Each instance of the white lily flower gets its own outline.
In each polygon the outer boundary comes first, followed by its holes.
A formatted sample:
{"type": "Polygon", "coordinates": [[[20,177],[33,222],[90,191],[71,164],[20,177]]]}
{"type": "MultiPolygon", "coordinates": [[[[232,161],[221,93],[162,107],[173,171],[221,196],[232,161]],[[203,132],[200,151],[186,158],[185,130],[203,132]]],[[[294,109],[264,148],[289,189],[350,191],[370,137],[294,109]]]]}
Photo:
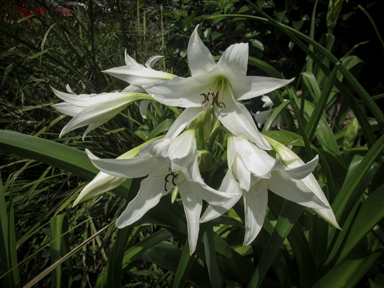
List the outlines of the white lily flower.
{"type": "Polygon", "coordinates": [[[77,95],[73,93],[67,93],[61,92],[52,88],[57,97],[58,97],[65,101],[61,103],[53,105],[54,108],[60,112],[73,117],[63,129],[60,134],[60,137],[69,132],[83,126],[89,126],[83,135],[83,139],[91,131],[108,121],[115,116],[131,103],[137,100],[153,100],[149,95],[135,92],[120,92],[96,94],[83,94],[77,95]]]}
{"type": "MultiPolygon", "coordinates": [[[[318,209],[314,208],[313,210],[321,217],[336,228],[342,230],[337,222],[335,215],[327,199],[318,182],[312,173],[306,177],[301,180],[326,206],[326,208],[318,209]]],[[[274,150],[278,153],[284,165],[290,168],[294,168],[299,167],[305,163],[291,150],[284,145],[267,136],[264,136],[272,146],[274,150]]]]}
{"type": "MultiPolygon", "coordinates": [[[[244,222],[246,231],[243,246],[249,245],[256,238],[262,227],[266,214],[268,198],[268,190],[286,199],[304,206],[317,209],[330,208],[317,195],[307,187],[301,179],[307,177],[315,168],[318,162],[318,156],[306,164],[303,163],[299,166],[292,168],[285,167],[281,162],[279,158],[275,159],[266,152],[251,143],[242,137],[234,136],[230,136],[228,140],[228,164],[234,177],[238,181],[238,185],[241,189],[244,202],[245,218],[244,222]]],[[[220,216],[223,209],[212,206],[208,207],[200,221],[206,222],[220,216]]]]}
{"type": "Polygon", "coordinates": [[[91,152],[87,151],[89,158],[96,167],[105,173],[118,177],[125,178],[135,178],[147,176],[141,183],[140,190],[134,199],[130,202],[121,216],[117,220],[115,225],[119,228],[123,228],[139,220],[146,212],[157,204],[162,196],[166,195],[177,186],[182,200],[187,220],[189,245],[191,255],[196,248],[199,229],[199,219],[202,208],[202,199],[212,205],[223,207],[227,210],[231,208],[239,199],[238,193],[227,193],[218,191],[205,184],[199,172],[195,138],[195,132],[192,130],[188,130],[175,139],[167,138],[155,141],[145,146],[140,152],[139,157],[128,159],[98,159],[91,152]]]}
{"type": "MultiPolygon", "coordinates": [[[[263,108],[268,107],[269,107],[269,109],[264,111],[257,111],[256,114],[252,114],[259,128],[261,128],[266,122],[273,111],[272,106],[273,108],[274,104],[271,99],[270,97],[264,95],[261,99],[264,103],[263,108]]],[[[283,122],[283,117],[279,114],[273,122],[271,126],[276,127],[280,130],[282,126],[283,122]]]]}
{"type": "Polygon", "coordinates": [[[129,56],[125,49],[125,60],[126,66],[122,66],[109,69],[104,71],[106,73],[110,74],[110,75],[127,82],[132,85],[141,87],[144,85],[149,85],[161,80],[167,80],[172,79],[175,75],[165,72],[152,69],[153,65],[160,59],[164,56],[154,56],[148,59],[145,65],[139,64],[136,60],[129,56]]]}
{"type": "Polygon", "coordinates": [[[246,76],[248,59],[248,44],[244,43],[236,44],[229,46],[216,65],[213,57],[198,35],[197,26],[190,38],[188,48],[188,59],[192,77],[186,78],[176,77],[170,80],[157,82],[143,87],[154,99],[166,105],[177,106],[188,108],[176,119],[175,125],[185,128],[188,124],[205,110],[212,108],[220,122],[233,134],[243,136],[263,149],[271,149],[270,145],[259,132],[248,110],[238,101],[245,100],[265,94],[284,86],[293,81],[268,77],[246,76]]]}

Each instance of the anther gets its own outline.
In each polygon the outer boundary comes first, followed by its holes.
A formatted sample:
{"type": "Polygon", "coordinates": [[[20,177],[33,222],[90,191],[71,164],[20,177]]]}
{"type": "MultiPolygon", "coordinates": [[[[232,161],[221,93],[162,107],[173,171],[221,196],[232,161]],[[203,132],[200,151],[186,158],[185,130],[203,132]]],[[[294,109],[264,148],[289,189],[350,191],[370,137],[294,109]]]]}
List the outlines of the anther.
{"type": "Polygon", "coordinates": [[[167,174],[164,179],[165,180],[164,189],[166,191],[168,191],[166,187],[167,183],[169,182],[168,177],[171,176],[172,176],[172,179],[171,180],[173,185],[176,186],[175,180],[178,176],[179,175],[174,173],[176,172],[172,172],[168,174],[167,174]]]}

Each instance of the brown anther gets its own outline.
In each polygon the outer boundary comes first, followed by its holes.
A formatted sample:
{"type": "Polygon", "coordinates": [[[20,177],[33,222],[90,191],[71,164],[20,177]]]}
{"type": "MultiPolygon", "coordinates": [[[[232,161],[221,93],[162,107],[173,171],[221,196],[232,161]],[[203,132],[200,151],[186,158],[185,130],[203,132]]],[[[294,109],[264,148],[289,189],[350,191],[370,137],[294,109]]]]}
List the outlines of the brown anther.
{"type": "Polygon", "coordinates": [[[176,172],[171,172],[165,176],[164,181],[165,179],[164,190],[167,191],[168,191],[166,187],[167,183],[169,182],[168,177],[171,176],[172,176],[172,180],[171,180],[173,185],[176,186],[175,180],[178,176],[179,175],[174,173],[176,172]]]}
{"type": "Polygon", "coordinates": [[[218,102],[219,92],[217,92],[215,96],[215,93],[212,93],[212,103],[211,103],[213,107],[215,105],[220,108],[225,107],[226,109],[226,105],[222,102],[218,102]]]}
{"type": "Polygon", "coordinates": [[[209,96],[210,92],[208,92],[208,95],[203,93],[201,94],[200,95],[204,97],[204,101],[201,103],[203,104],[208,101],[209,101],[209,96]]]}

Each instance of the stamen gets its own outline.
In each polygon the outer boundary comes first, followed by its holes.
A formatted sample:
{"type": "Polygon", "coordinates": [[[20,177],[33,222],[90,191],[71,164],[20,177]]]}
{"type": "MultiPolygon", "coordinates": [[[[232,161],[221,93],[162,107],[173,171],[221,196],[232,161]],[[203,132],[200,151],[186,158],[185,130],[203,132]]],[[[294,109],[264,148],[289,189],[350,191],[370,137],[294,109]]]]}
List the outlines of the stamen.
{"type": "Polygon", "coordinates": [[[167,186],[168,181],[169,183],[168,177],[171,176],[172,176],[172,179],[171,180],[173,185],[176,186],[175,180],[178,176],[179,175],[174,172],[170,172],[170,173],[166,175],[164,179],[165,183],[164,186],[164,190],[167,192],[168,191],[166,186],[167,186]]]}
{"type": "Polygon", "coordinates": [[[207,103],[205,102],[209,101],[209,97],[210,95],[212,96],[212,100],[211,105],[213,106],[215,105],[220,108],[226,108],[226,105],[222,102],[220,102],[218,101],[219,93],[218,91],[216,94],[211,92],[209,90],[207,94],[203,93],[199,94],[204,97],[202,104],[207,103]]]}
{"type": "Polygon", "coordinates": [[[209,102],[209,97],[208,97],[210,94],[210,92],[208,92],[208,95],[203,93],[201,94],[200,95],[204,97],[204,101],[201,103],[203,104],[207,102],[208,100],[209,102]]]}

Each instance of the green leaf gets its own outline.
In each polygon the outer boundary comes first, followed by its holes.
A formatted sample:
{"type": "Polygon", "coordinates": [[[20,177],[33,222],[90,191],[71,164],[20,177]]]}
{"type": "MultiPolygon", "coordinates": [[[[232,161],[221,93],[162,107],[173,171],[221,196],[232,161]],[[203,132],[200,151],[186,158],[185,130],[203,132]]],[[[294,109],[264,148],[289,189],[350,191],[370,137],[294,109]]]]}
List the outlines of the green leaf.
{"type": "Polygon", "coordinates": [[[216,251],[214,244],[214,235],[213,228],[211,223],[207,223],[205,232],[203,237],[204,241],[204,247],[207,266],[207,268],[212,287],[223,287],[223,282],[217,262],[216,251]]]}
{"type": "Polygon", "coordinates": [[[184,287],[186,282],[193,263],[194,257],[191,257],[188,243],[188,239],[187,239],[184,246],[182,254],[180,258],[174,281],[172,286],[173,288],[184,287]]]}
{"type": "Polygon", "coordinates": [[[259,59],[252,57],[248,57],[248,64],[256,67],[266,72],[267,73],[272,77],[278,78],[282,79],[283,78],[281,74],[273,67],[267,63],[259,59]]]}

